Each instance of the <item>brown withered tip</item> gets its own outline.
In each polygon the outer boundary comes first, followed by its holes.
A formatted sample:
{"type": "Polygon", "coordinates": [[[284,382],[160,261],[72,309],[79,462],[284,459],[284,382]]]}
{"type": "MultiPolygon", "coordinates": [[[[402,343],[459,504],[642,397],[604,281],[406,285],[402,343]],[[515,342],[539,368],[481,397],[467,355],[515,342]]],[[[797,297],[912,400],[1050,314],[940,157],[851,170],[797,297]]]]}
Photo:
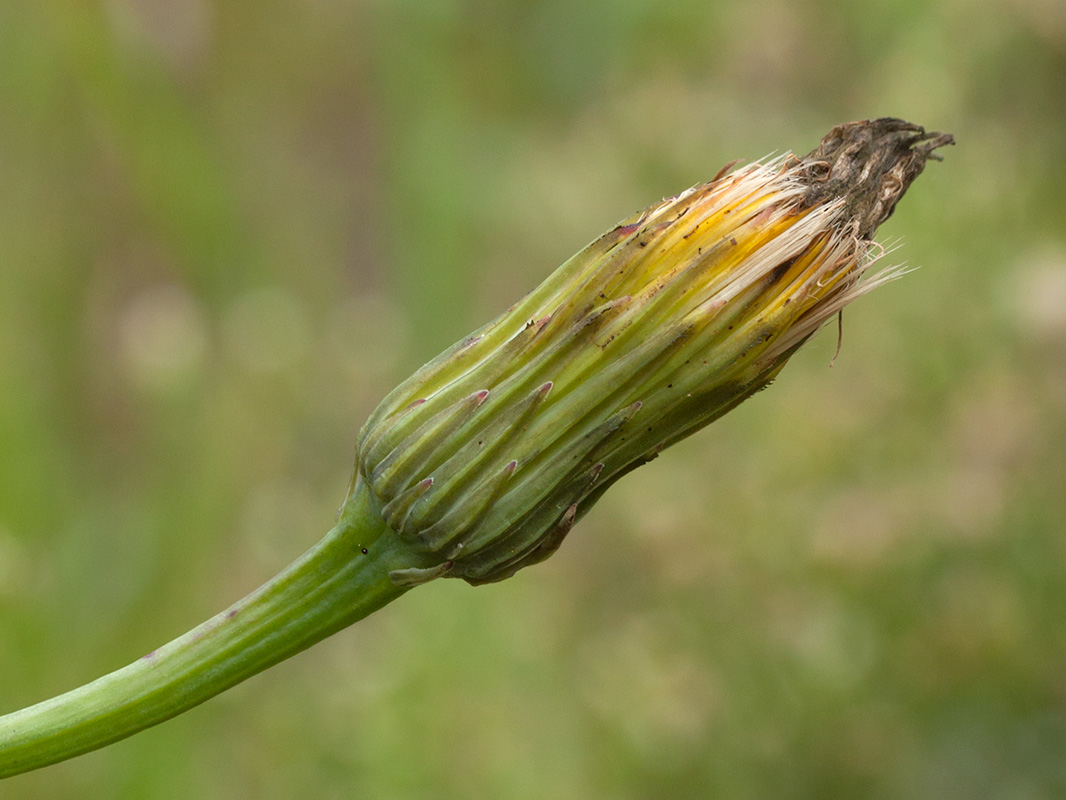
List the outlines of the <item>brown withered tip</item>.
{"type": "Polygon", "coordinates": [[[857,236],[862,239],[871,239],[878,227],[890,217],[897,203],[930,159],[941,160],[934,150],[955,143],[952,134],[925,131],[924,127],[896,118],[880,118],[842,124],[833,128],[815,149],[800,160],[809,167],[806,174],[809,184],[805,205],[812,206],[843,199],[846,217],[851,219],[857,236]]]}

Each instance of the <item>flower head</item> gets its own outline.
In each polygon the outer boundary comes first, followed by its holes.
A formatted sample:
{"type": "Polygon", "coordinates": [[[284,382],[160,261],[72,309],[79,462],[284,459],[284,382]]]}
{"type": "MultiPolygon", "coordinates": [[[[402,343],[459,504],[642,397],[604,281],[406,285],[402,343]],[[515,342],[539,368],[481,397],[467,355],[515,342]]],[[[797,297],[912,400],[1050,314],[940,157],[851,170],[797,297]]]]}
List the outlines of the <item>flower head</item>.
{"type": "Polygon", "coordinates": [[[716,419],[768,384],[802,343],[852,300],[893,276],[891,271],[863,279],[878,252],[870,239],[936,149],[952,139],[892,118],[839,125],[806,157],[791,155],[738,168],[634,215],[587,246],[503,315],[437,357],[387,396],[360,432],[355,480],[364,481],[381,505],[381,512],[392,530],[438,556],[440,568],[407,576],[415,580],[445,574],[477,583],[499,580],[552,554],[572,526],[616,479],[716,419]]]}

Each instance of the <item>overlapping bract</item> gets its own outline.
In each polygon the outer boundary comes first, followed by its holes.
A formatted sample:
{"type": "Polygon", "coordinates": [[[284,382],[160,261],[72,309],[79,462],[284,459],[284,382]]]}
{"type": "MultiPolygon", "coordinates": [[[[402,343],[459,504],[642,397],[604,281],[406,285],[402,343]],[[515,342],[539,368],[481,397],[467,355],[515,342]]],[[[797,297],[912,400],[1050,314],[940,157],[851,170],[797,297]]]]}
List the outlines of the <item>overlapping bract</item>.
{"type": "Polygon", "coordinates": [[[856,282],[867,265],[867,243],[846,232],[838,200],[808,208],[803,201],[810,178],[810,165],[790,157],[747,167],[651,207],[594,241],[503,315],[426,365],[387,397],[364,426],[358,442],[358,478],[369,484],[390,527],[442,557],[439,569],[406,577],[414,581],[445,573],[477,583],[499,580],[553,552],[569,529],[613,481],[734,407],[768,382],[803,341],[850,300],[879,281],[856,282]]]}

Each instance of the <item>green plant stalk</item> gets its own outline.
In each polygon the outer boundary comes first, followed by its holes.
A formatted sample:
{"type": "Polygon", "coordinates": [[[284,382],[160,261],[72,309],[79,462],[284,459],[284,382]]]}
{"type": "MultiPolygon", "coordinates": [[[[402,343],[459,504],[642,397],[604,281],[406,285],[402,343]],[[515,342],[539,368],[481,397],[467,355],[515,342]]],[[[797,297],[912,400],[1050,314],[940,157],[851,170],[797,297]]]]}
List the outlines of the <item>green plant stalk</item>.
{"type": "Polygon", "coordinates": [[[389,573],[417,565],[417,559],[398,536],[389,535],[373,497],[357,482],[335,527],[318,543],[276,577],[213,618],[131,664],[72,691],[0,718],[0,779],[32,770],[97,749],[175,716],[359,620],[400,596],[410,587],[395,580],[389,573]]]}

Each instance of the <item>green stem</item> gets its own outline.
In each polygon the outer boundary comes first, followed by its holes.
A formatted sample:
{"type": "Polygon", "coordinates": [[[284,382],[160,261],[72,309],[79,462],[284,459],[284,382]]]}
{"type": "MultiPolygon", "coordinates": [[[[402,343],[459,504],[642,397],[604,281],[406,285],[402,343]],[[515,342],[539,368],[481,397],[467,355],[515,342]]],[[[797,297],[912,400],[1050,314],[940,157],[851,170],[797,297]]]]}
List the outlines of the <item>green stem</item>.
{"type": "Polygon", "coordinates": [[[390,579],[390,571],[421,566],[384,524],[371,497],[360,482],[354,488],[337,525],[317,544],[277,576],[217,616],[127,666],[67,693],[0,718],[0,778],[36,769],[102,747],[179,714],[255,674],[325,638],[396,599],[410,587],[390,579]]]}

